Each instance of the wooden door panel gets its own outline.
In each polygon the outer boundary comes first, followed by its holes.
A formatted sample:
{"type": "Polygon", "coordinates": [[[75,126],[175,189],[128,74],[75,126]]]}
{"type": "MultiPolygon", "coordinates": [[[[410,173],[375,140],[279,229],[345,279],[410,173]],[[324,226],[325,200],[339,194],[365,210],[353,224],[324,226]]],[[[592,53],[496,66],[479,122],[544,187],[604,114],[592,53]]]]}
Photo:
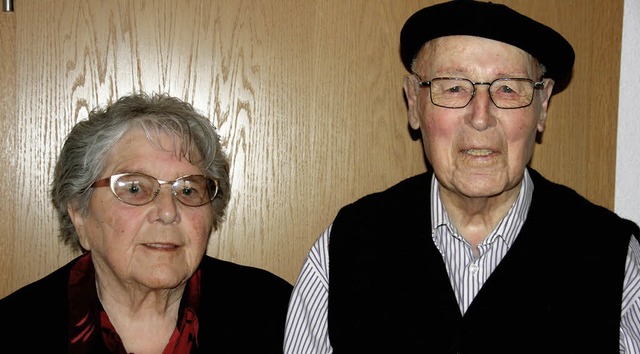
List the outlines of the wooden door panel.
{"type": "MultiPolygon", "coordinates": [[[[232,163],[232,196],[227,219],[221,230],[212,236],[208,253],[220,258],[265,268],[293,282],[308,248],[342,205],[425,170],[420,142],[410,138],[401,86],[404,72],[398,53],[399,31],[405,19],[416,10],[435,1],[357,0],[266,0],[262,1],[148,0],[15,0],[14,12],[0,14],[0,90],[2,141],[0,172],[6,187],[1,189],[0,224],[0,297],[60,267],[74,256],[57,240],[57,223],[48,194],[55,159],[67,132],[95,106],[115,100],[118,96],[138,90],[166,92],[184,99],[209,116],[220,131],[232,163]]],[[[622,0],[605,2],[576,0],[510,0],[504,2],[556,28],[573,43],[577,54],[574,81],[568,89],[553,99],[543,143],[536,150],[533,165],[550,178],[569,185],[597,203],[613,209],[616,122],[622,15],[622,0]]]]}

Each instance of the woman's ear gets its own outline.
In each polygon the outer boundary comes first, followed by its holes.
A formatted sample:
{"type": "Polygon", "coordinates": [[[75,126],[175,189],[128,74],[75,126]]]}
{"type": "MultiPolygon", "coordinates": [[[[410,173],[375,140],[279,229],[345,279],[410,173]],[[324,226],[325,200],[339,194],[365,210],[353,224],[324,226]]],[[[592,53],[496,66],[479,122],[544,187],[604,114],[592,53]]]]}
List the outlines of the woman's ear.
{"type": "Polygon", "coordinates": [[[76,230],[78,237],[80,243],[83,249],[87,251],[91,250],[90,243],[86,235],[85,224],[85,220],[81,212],[75,209],[70,203],[67,207],[67,211],[72,222],[76,230]]]}

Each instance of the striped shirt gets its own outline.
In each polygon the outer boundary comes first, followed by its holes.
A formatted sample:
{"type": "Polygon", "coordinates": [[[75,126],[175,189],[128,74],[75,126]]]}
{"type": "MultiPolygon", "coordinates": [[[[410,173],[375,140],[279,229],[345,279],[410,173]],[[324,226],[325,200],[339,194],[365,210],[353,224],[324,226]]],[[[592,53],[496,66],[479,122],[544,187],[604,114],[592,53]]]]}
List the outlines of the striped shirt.
{"type": "MultiPolygon", "coordinates": [[[[518,198],[499,224],[478,246],[478,255],[474,254],[472,247],[457,231],[448,216],[440,198],[439,185],[434,175],[431,184],[431,213],[433,242],[441,253],[462,314],[466,311],[481,287],[509,250],[524,223],[532,198],[533,184],[527,170],[525,174],[518,198]]],[[[289,306],[285,332],[284,354],[329,354],[333,352],[329,339],[328,328],[329,262],[328,252],[331,224],[312,245],[295,283],[289,306]]],[[[620,353],[640,354],[640,245],[635,237],[631,237],[626,263],[621,313],[620,336],[620,353]]]]}

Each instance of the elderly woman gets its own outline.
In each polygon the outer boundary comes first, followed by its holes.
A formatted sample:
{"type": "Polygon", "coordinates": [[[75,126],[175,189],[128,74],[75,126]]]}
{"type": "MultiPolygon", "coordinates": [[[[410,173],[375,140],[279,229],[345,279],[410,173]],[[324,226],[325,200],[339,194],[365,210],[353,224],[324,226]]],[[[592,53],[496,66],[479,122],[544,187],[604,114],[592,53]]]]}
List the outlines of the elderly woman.
{"type": "Polygon", "coordinates": [[[1,336],[2,344],[14,343],[21,351],[49,353],[281,353],[286,309],[291,290],[289,283],[269,272],[216,259],[205,255],[210,235],[222,222],[229,199],[230,188],[228,160],[221,147],[218,134],[208,119],[197,112],[187,103],[166,95],[133,94],[120,99],[105,109],[94,109],[87,120],[79,122],[68,135],[55,169],[51,195],[59,217],[62,241],[69,246],[82,251],[80,256],[58,270],[0,300],[0,316],[5,323],[1,336]]]}

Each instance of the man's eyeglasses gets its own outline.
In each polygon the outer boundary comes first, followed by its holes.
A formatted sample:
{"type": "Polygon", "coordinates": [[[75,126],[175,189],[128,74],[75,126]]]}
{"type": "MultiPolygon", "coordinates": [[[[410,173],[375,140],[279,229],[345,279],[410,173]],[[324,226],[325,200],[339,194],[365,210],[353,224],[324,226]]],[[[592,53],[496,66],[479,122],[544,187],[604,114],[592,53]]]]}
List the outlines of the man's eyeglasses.
{"type": "Polygon", "coordinates": [[[528,106],[532,103],[533,99],[534,90],[540,89],[544,88],[544,81],[535,82],[527,78],[499,78],[491,82],[474,82],[468,79],[462,78],[440,77],[431,79],[430,81],[422,81],[419,75],[414,73],[419,82],[420,87],[429,87],[431,100],[434,105],[445,108],[463,108],[467,106],[474,96],[476,92],[476,85],[487,85],[490,97],[495,106],[502,109],[511,109],[522,108],[528,106]]]}
{"type": "Polygon", "coordinates": [[[122,173],[95,181],[90,188],[110,187],[111,192],[121,201],[127,204],[138,206],[144,205],[153,201],[160,192],[161,185],[167,184],[171,185],[172,193],[175,198],[184,205],[195,207],[204,205],[213,201],[218,192],[218,180],[202,175],[188,175],[180,177],[173,181],[163,181],[142,173],[122,173]]]}

